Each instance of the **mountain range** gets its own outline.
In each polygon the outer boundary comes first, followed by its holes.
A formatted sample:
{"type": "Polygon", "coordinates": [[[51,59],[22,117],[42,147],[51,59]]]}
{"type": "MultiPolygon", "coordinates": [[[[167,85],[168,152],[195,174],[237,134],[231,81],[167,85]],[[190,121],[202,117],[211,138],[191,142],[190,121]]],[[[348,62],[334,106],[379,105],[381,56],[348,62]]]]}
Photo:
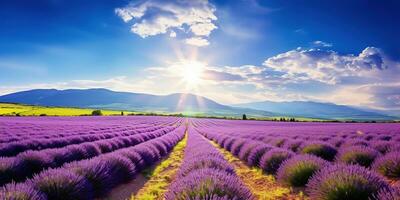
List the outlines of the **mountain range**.
{"type": "Polygon", "coordinates": [[[108,109],[156,112],[181,112],[191,114],[198,114],[218,116],[240,116],[245,113],[250,116],[263,117],[281,116],[296,117],[302,117],[324,119],[357,120],[391,120],[395,118],[382,113],[374,112],[348,106],[338,105],[331,103],[322,103],[306,101],[277,102],[267,101],[242,104],[237,104],[230,106],[218,103],[208,98],[192,94],[184,93],[178,93],[167,95],[155,95],[140,93],[118,92],[100,88],[98,89],[69,89],[65,90],[47,89],[38,89],[13,93],[0,96],[0,102],[28,104],[32,105],[70,107],[108,109]]]}
{"type": "Polygon", "coordinates": [[[155,95],[140,93],[118,92],[100,88],[98,89],[70,89],[66,90],[46,89],[40,89],[18,92],[0,96],[0,102],[28,104],[30,105],[51,106],[67,107],[90,108],[121,110],[128,110],[152,112],[167,112],[210,115],[217,116],[240,116],[244,113],[248,113],[255,116],[264,116],[268,117],[276,115],[270,112],[245,108],[240,108],[223,105],[207,98],[192,94],[182,93],[178,93],[167,95],[155,95]]]}
{"type": "Polygon", "coordinates": [[[267,110],[271,112],[279,113],[285,116],[300,116],[312,118],[333,119],[343,120],[358,119],[366,120],[385,119],[389,119],[394,118],[383,113],[375,112],[349,106],[333,104],[334,103],[326,103],[307,101],[287,101],[281,102],[265,101],[260,102],[253,102],[251,103],[237,104],[233,106],[255,109],[260,110],[267,110]]]}

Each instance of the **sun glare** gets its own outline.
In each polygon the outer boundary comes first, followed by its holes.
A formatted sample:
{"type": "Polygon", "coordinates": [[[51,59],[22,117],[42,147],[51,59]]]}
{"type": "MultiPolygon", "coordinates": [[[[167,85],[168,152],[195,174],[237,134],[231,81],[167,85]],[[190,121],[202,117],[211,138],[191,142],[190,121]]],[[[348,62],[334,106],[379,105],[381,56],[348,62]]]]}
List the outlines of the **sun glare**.
{"type": "Polygon", "coordinates": [[[190,87],[194,87],[198,85],[202,80],[203,73],[205,68],[205,66],[204,64],[197,61],[187,61],[182,64],[182,74],[181,74],[183,82],[188,86],[190,87]]]}

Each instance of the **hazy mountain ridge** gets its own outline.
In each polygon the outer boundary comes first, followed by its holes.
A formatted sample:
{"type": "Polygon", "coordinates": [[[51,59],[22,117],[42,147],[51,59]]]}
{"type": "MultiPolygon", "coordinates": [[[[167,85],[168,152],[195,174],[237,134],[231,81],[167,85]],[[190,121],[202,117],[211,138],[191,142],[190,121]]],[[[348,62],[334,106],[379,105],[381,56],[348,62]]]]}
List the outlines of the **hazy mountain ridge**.
{"type": "Polygon", "coordinates": [[[337,119],[374,120],[390,120],[396,118],[381,113],[359,109],[358,108],[330,103],[322,103],[306,101],[278,102],[267,101],[242,104],[238,104],[231,106],[223,105],[205,97],[192,94],[178,93],[167,95],[154,95],[141,93],[119,92],[100,88],[96,89],[70,89],[66,90],[46,89],[40,89],[18,92],[0,96],[0,102],[17,103],[45,106],[77,107],[82,108],[95,108],[123,110],[175,112],[181,112],[202,113],[207,115],[226,116],[240,116],[245,113],[251,116],[263,116],[267,117],[276,116],[301,117],[324,119],[337,119]]]}
{"type": "Polygon", "coordinates": [[[199,112],[210,115],[234,115],[238,116],[244,113],[260,116],[270,116],[277,115],[266,111],[261,111],[245,108],[237,108],[220,104],[210,99],[192,94],[177,93],[168,95],[155,95],[139,93],[121,92],[117,92],[101,88],[99,89],[70,89],[66,90],[46,89],[39,89],[20,92],[0,96],[0,102],[16,103],[20,103],[33,105],[48,106],[77,107],[84,108],[95,108],[128,110],[147,111],[183,112],[199,112]]]}
{"type": "Polygon", "coordinates": [[[382,119],[394,119],[394,117],[389,116],[385,114],[366,110],[361,109],[349,106],[333,104],[334,103],[326,103],[307,101],[289,101],[283,102],[264,101],[260,102],[255,102],[240,104],[236,104],[232,106],[241,107],[262,110],[267,110],[271,112],[276,112],[285,115],[294,116],[298,116],[314,118],[335,119],[361,119],[365,120],[382,119]]]}

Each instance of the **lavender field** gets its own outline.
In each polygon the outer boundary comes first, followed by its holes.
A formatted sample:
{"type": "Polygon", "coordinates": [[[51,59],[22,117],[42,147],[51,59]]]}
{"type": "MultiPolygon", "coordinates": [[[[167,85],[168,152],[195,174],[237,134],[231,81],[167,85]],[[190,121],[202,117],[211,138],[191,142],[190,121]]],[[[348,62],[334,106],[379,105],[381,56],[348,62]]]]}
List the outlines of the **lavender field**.
{"type": "Polygon", "coordinates": [[[0,117],[0,182],[1,188],[0,199],[16,200],[101,199],[252,199],[368,199],[396,200],[400,198],[400,124],[390,123],[340,123],[274,122],[242,120],[196,119],[187,118],[139,116],[119,117],[0,117]]]}
{"type": "Polygon", "coordinates": [[[363,0],[288,1],[276,0],[99,0],[95,1],[67,0],[0,0],[0,200],[400,200],[400,0],[367,1],[363,0]]]}

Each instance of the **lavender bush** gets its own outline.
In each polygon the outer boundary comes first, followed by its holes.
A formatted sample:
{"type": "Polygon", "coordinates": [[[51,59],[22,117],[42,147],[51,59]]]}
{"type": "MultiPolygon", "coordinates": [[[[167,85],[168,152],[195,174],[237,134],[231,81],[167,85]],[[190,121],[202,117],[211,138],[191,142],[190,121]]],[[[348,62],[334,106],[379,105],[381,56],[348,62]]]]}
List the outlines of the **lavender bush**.
{"type": "Polygon", "coordinates": [[[305,186],[310,178],[319,170],[328,165],[327,161],[315,156],[311,155],[299,155],[291,158],[282,163],[277,173],[277,178],[280,182],[290,186],[299,187],[305,186]]]}
{"type": "Polygon", "coordinates": [[[326,160],[331,161],[334,159],[337,152],[336,148],[326,143],[322,142],[306,142],[308,143],[304,143],[300,148],[300,152],[304,154],[311,154],[322,158],[326,160]]]}
{"type": "Polygon", "coordinates": [[[66,170],[58,169],[60,170],[49,170],[39,174],[34,177],[32,181],[29,181],[32,186],[39,191],[46,195],[47,199],[68,200],[85,200],[93,198],[93,194],[92,187],[87,179],[82,176],[70,172],[66,170]]]}
{"type": "Polygon", "coordinates": [[[361,166],[368,167],[372,164],[375,159],[379,154],[379,152],[374,149],[368,147],[362,146],[353,146],[351,147],[341,148],[337,155],[336,160],[343,163],[350,164],[357,164],[361,166]]]}
{"type": "Polygon", "coordinates": [[[380,157],[379,158],[375,160],[374,164],[372,166],[373,169],[379,173],[389,178],[395,179],[399,179],[400,177],[400,151],[396,152],[392,152],[380,157]]]}
{"type": "Polygon", "coordinates": [[[320,200],[354,200],[373,199],[380,189],[389,188],[389,186],[381,176],[363,167],[355,165],[332,165],[321,170],[312,177],[307,185],[307,192],[311,199],[320,200]]]}
{"type": "Polygon", "coordinates": [[[44,194],[33,188],[32,186],[24,184],[18,184],[12,183],[7,185],[0,190],[0,199],[5,200],[45,200],[47,199],[44,194]]]}
{"type": "Polygon", "coordinates": [[[295,155],[293,152],[283,149],[276,148],[266,153],[261,157],[260,162],[260,167],[265,173],[270,174],[276,174],[277,171],[281,164],[286,160],[290,158],[295,155]]]}

